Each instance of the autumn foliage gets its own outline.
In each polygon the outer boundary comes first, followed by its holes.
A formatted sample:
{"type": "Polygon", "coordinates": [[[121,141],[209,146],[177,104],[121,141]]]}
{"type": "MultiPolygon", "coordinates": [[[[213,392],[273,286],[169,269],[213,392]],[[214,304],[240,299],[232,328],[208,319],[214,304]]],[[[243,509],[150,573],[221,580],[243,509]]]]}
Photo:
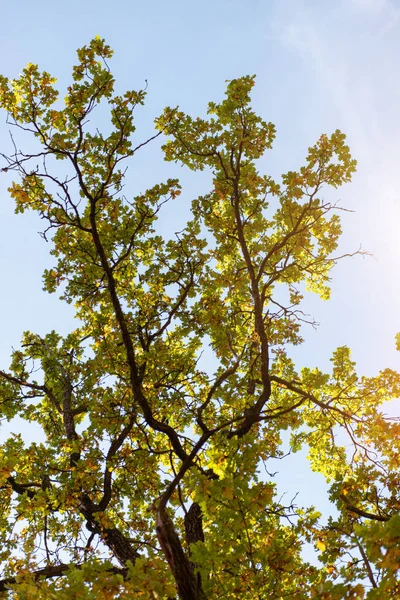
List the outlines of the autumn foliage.
{"type": "Polygon", "coordinates": [[[64,337],[53,331],[43,337],[27,331],[9,366],[0,372],[0,418],[39,424],[43,436],[31,445],[17,432],[0,445],[0,558],[3,569],[0,592],[9,598],[62,599],[224,600],[233,599],[379,599],[400,597],[399,422],[384,417],[383,403],[399,395],[400,376],[389,369],[370,377],[359,377],[347,347],[333,351],[331,373],[299,366],[290,359],[290,346],[300,344],[307,325],[304,309],[309,291],[328,299],[330,275],[341,230],[337,205],[324,199],[323,189],[348,183],[356,167],[341,132],[321,136],[309,150],[303,167],[284,174],[279,182],[259,172],[258,160],[272,147],[276,129],[253,112],[250,102],[253,76],[229,81],[223,102],[209,104],[207,118],[192,118],[177,108],[168,108],[155,120],[156,132],[145,141],[136,139],[134,117],[146,98],[143,90],[116,95],[109,64],[113,51],[98,37],[80,51],[64,101],[59,100],[54,78],[30,63],[15,81],[0,76],[0,100],[11,128],[28,141],[29,153],[16,146],[3,155],[4,177],[14,176],[9,190],[18,211],[35,210],[44,221],[43,236],[52,243],[53,265],[44,272],[44,287],[74,306],[78,327],[64,337]],[[209,173],[209,192],[192,200],[190,220],[181,232],[163,237],[157,227],[158,216],[173,208],[182,188],[174,178],[143,191],[123,188],[126,168],[143,146],[161,139],[166,160],[209,173]],[[270,461],[281,457],[306,448],[311,468],[327,477],[333,517],[286,500],[267,469],[270,461]],[[108,107],[109,123],[95,122],[98,106],[108,107]]]}

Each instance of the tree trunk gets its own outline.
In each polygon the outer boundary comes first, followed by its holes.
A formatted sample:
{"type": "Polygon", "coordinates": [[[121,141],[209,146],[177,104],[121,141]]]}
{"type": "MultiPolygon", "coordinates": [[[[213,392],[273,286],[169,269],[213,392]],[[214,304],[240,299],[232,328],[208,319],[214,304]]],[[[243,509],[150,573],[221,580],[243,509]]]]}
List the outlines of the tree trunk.
{"type": "Polygon", "coordinates": [[[178,536],[174,528],[172,521],[168,516],[164,510],[163,512],[158,514],[157,523],[157,533],[160,544],[176,581],[179,596],[181,600],[208,600],[202,588],[200,579],[195,576],[192,563],[186,555],[183,549],[178,536]]]}

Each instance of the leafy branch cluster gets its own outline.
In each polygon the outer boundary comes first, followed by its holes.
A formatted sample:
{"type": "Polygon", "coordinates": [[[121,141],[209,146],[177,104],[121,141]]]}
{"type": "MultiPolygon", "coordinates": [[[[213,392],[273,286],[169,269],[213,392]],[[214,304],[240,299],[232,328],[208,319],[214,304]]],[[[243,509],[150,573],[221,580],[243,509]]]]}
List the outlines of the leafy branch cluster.
{"type": "Polygon", "coordinates": [[[323,186],[337,188],[350,181],[355,165],[341,131],[322,136],[309,150],[304,167],[284,174],[280,184],[258,172],[257,161],[272,145],[276,130],[254,113],[249,102],[254,76],[229,81],[224,101],[209,104],[207,119],[192,118],[176,108],[167,108],[156,121],[156,133],[146,141],[134,144],[136,109],[145,102],[145,90],[116,95],[108,62],[113,51],[98,37],[79,50],[72,81],[61,109],[54,78],[30,64],[15,81],[0,77],[0,105],[7,111],[9,125],[36,138],[37,152],[23,153],[12,135],[14,153],[5,156],[4,170],[18,176],[9,189],[18,211],[35,210],[45,222],[44,238],[51,239],[55,265],[43,274],[47,292],[61,288],[64,300],[74,305],[79,326],[67,336],[25,333],[19,350],[13,352],[10,368],[0,372],[0,402],[2,419],[18,417],[42,427],[43,439],[27,445],[21,435],[13,435],[1,445],[0,533],[3,574],[0,591],[15,597],[66,598],[134,598],[195,600],[241,598],[385,598],[398,591],[399,422],[384,418],[380,406],[400,394],[399,374],[386,370],[374,377],[359,377],[346,346],[334,351],[331,374],[315,369],[298,369],[288,355],[290,345],[301,343],[304,289],[328,299],[330,271],[340,257],[333,257],[341,231],[337,207],[322,198],[323,186]],[[158,136],[166,136],[165,158],[195,170],[207,169],[213,174],[210,192],[192,201],[191,221],[171,239],[163,239],[155,225],[161,209],[181,194],[176,178],[160,183],[128,200],[123,193],[125,162],[158,136]],[[323,526],[314,507],[285,506],[272,479],[260,475],[260,463],[284,456],[281,433],[290,430],[293,451],[307,445],[312,468],[326,475],[339,516],[323,526]],[[110,134],[91,129],[91,120],[100,103],[109,106],[110,134]],[[323,563],[319,569],[305,561],[301,552],[306,541],[313,544],[323,563]],[[200,368],[203,350],[213,357],[214,373],[200,368]],[[353,455],[337,440],[343,430],[353,446],[353,455]]]}

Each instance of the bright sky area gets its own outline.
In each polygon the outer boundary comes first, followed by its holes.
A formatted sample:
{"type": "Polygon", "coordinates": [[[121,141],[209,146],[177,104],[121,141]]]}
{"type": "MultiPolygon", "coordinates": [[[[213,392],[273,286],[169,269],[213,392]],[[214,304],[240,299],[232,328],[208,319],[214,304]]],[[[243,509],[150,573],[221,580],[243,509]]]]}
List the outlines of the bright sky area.
{"type": "MultiPolygon", "coordinates": [[[[384,367],[400,368],[393,337],[400,328],[400,316],[398,311],[400,247],[398,232],[400,213],[398,178],[400,159],[400,130],[398,61],[400,54],[400,3],[396,0],[246,0],[147,0],[123,0],[113,3],[102,0],[70,0],[66,2],[20,0],[3,4],[0,43],[0,73],[15,78],[28,61],[57,77],[62,91],[67,85],[76,50],[96,35],[103,36],[116,52],[111,64],[120,91],[142,88],[148,80],[148,98],[139,123],[138,141],[152,133],[152,120],[168,104],[195,115],[204,113],[207,101],[222,99],[226,80],[246,74],[258,74],[253,103],[259,113],[278,127],[275,148],[262,160],[260,168],[275,176],[300,166],[308,148],[323,133],[329,133],[338,128],[345,132],[359,167],[352,183],[329,197],[355,212],[343,214],[343,234],[340,252],[352,252],[362,246],[374,257],[347,259],[333,269],[332,300],[326,303],[309,297],[306,307],[320,324],[318,330],[304,330],[306,342],[294,355],[300,365],[329,368],[329,359],[336,346],[349,345],[361,372],[372,375],[384,367]]],[[[75,327],[71,308],[42,292],[41,272],[52,264],[49,246],[37,234],[44,226],[32,215],[13,215],[13,204],[7,193],[8,174],[0,177],[0,267],[2,280],[0,366],[7,369],[11,347],[18,347],[22,332],[27,329],[43,334],[54,328],[63,333],[75,327]]],[[[307,492],[311,487],[317,501],[324,496],[323,479],[307,476],[302,455],[276,465],[282,472],[277,476],[288,496],[300,490],[299,502],[308,501],[307,492]]],[[[163,163],[157,147],[143,152],[130,169],[130,188],[124,191],[133,195],[170,175],[172,167],[163,163]]],[[[194,176],[172,166],[173,175],[178,173],[185,189],[180,202],[160,227],[179,229],[191,198],[208,189],[209,176],[194,176]]],[[[4,115],[0,119],[0,151],[9,153],[11,146],[4,115]]],[[[400,415],[399,406],[390,409],[400,415]]]]}

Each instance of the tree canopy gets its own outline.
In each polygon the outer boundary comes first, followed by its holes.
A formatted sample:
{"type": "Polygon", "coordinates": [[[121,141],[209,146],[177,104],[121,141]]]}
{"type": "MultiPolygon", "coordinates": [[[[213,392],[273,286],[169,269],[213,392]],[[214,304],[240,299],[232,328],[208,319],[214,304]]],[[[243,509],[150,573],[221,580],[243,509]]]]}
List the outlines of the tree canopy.
{"type": "Polygon", "coordinates": [[[331,372],[301,367],[290,358],[290,348],[301,343],[307,320],[305,312],[308,291],[329,299],[330,271],[340,257],[334,256],[341,230],[338,206],[324,199],[323,189],[348,183],[356,167],[341,131],[321,135],[298,170],[285,173],[278,182],[259,172],[259,159],[272,147],[276,129],[252,111],[250,95],[255,77],[247,76],[228,82],[224,100],[208,104],[207,118],[193,118],[177,108],[167,108],[155,121],[156,133],[143,142],[135,134],[136,112],[145,100],[145,89],[117,95],[108,62],[113,51],[98,37],[80,50],[64,102],[59,99],[54,77],[30,63],[15,81],[0,76],[0,104],[7,113],[10,126],[20,134],[10,152],[3,154],[3,171],[16,176],[9,189],[18,211],[35,210],[44,222],[43,236],[52,243],[53,266],[44,271],[44,288],[74,306],[78,327],[64,337],[53,331],[44,336],[26,331],[19,348],[12,352],[11,365],[0,372],[0,408],[2,421],[18,418],[41,427],[41,439],[27,444],[22,433],[13,434],[0,445],[0,558],[3,569],[0,592],[10,598],[198,600],[317,598],[323,600],[394,598],[400,596],[399,421],[385,417],[383,403],[400,395],[400,375],[388,369],[368,377],[359,377],[347,346],[333,350],[331,372]],[[208,193],[192,200],[190,220],[180,232],[162,236],[157,225],[158,214],[171,210],[182,189],[176,178],[130,194],[124,187],[126,167],[144,145],[162,139],[165,160],[210,173],[208,193]],[[331,515],[321,515],[316,507],[287,502],[268,471],[270,461],[296,451],[306,447],[311,469],[323,474],[330,486],[331,515]],[[108,110],[109,122],[95,116],[100,105],[108,110]]]}

